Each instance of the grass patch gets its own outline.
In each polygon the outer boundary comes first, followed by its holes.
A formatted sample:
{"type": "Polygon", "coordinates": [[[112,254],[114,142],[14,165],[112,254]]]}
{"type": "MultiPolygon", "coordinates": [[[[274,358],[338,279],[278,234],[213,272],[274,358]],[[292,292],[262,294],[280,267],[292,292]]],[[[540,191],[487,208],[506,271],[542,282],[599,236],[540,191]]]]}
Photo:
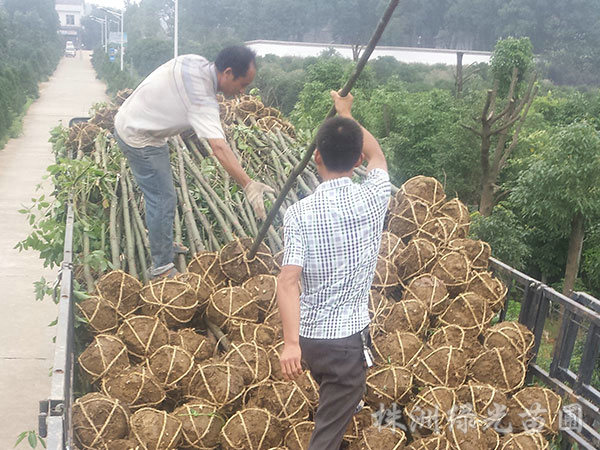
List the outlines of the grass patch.
{"type": "Polygon", "coordinates": [[[28,98],[20,113],[13,119],[12,123],[5,136],[0,138],[0,150],[4,149],[5,145],[10,139],[19,137],[22,134],[24,118],[30,106],[34,102],[35,98],[28,98]]]}

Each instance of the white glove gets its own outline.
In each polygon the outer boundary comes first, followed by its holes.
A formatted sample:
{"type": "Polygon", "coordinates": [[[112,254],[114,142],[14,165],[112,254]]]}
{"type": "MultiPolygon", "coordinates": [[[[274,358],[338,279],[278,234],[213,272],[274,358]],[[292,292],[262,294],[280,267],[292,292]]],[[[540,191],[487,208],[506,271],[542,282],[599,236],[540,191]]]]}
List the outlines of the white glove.
{"type": "Polygon", "coordinates": [[[266,193],[270,193],[275,194],[275,190],[269,186],[265,184],[255,181],[250,181],[243,190],[256,215],[260,220],[266,220],[266,214],[264,204],[263,195],[266,193]]]}

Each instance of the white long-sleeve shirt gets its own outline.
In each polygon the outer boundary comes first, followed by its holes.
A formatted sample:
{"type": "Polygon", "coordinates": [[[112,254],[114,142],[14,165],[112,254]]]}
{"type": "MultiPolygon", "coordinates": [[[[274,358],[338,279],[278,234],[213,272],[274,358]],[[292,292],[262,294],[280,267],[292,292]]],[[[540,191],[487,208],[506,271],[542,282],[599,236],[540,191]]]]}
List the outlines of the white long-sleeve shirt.
{"type": "Polygon", "coordinates": [[[192,127],[199,137],[208,138],[225,138],[219,115],[219,106],[216,98],[217,90],[217,75],[215,65],[199,55],[182,55],[160,66],[144,80],[121,106],[115,118],[115,129],[122,140],[127,144],[136,148],[165,145],[167,139],[192,127]]]}

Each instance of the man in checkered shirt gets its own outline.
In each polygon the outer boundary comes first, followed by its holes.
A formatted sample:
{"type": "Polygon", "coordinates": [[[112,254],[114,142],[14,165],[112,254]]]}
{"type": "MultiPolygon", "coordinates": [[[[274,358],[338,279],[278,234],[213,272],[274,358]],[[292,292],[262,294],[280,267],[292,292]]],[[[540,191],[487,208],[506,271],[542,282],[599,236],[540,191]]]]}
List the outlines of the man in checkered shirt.
{"type": "Polygon", "coordinates": [[[341,97],[332,91],[338,116],[325,122],[318,131],[314,159],[323,182],[314,193],[293,205],[287,210],[284,220],[285,251],[282,270],[278,278],[277,298],[283,323],[284,346],[280,359],[283,375],[291,380],[302,372],[301,359],[305,362],[319,385],[319,406],[315,416],[315,427],[310,443],[310,450],[338,450],[345,430],[361,401],[365,390],[367,364],[364,351],[368,336],[369,315],[368,300],[381,240],[382,229],[391,189],[385,158],[378,143],[370,133],[353,120],[351,113],[352,96],[341,97]],[[366,180],[361,184],[352,182],[353,169],[362,164],[364,159],[368,162],[366,180]]]}

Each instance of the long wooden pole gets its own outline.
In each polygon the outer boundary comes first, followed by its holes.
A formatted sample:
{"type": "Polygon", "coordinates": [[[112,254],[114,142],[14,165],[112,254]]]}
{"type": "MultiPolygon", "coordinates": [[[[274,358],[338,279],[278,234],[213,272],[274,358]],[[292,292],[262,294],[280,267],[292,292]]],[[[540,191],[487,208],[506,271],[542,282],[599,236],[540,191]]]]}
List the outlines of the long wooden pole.
{"type": "MultiPolygon", "coordinates": [[[[308,164],[316,148],[316,139],[313,139],[303,158],[291,173],[289,178],[283,187],[261,228],[248,255],[249,260],[253,258],[266,235],[279,210],[297,177],[302,173],[308,164]]],[[[381,37],[393,13],[400,0],[391,0],[384,14],[380,20],[376,29],[350,77],[344,86],[339,92],[340,96],[346,96],[350,91],[357,80],[381,37]]],[[[336,112],[333,105],[324,120],[334,116],[336,112]]]]}

